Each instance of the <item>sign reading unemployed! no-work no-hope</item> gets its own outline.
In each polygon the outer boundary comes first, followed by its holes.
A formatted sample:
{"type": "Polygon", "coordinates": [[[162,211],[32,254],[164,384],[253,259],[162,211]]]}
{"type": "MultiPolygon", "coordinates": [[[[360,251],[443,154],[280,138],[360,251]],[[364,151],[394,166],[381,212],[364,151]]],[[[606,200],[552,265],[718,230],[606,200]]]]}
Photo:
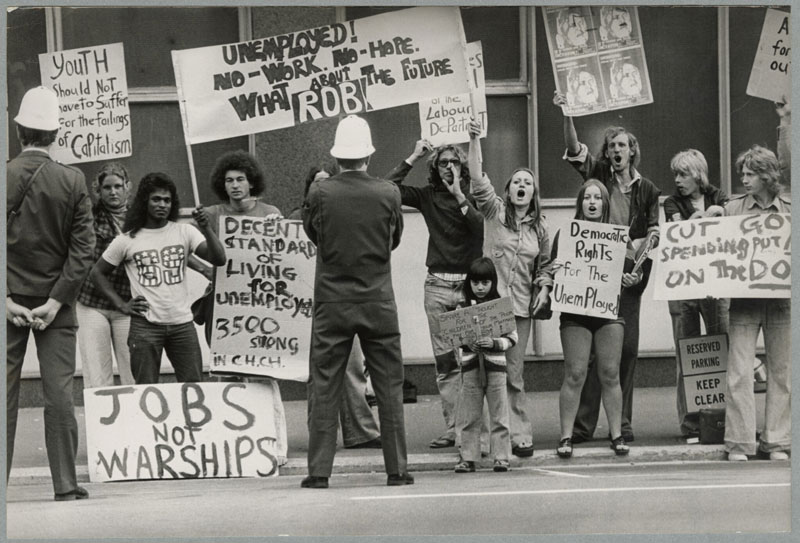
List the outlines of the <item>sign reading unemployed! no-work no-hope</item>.
{"type": "Polygon", "coordinates": [[[172,56],[187,141],[198,143],[289,127],[309,121],[415,103],[427,98],[469,92],[464,35],[459,7],[418,7],[251,41],[175,51],[172,56]]]}

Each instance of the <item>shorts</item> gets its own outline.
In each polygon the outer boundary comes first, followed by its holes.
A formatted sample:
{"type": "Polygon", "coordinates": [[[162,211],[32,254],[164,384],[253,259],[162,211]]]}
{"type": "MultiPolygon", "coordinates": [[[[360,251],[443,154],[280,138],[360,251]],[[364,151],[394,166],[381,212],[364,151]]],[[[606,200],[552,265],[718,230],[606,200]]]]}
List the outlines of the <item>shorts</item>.
{"type": "Polygon", "coordinates": [[[624,318],[619,317],[612,319],[608,319],[590,316],[568,313],[561,313],[560,318],[560,329],[572,326],[586,328],[594,334],[595,332],[604,326],[612,324],[621,324],[624,326],[625,322],[624,318]]]}

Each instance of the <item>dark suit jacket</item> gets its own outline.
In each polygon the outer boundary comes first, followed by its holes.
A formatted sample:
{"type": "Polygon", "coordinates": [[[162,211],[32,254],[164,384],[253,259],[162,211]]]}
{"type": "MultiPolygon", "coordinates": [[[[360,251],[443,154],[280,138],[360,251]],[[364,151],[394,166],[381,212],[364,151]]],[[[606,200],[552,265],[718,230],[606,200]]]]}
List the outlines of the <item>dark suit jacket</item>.
{"type": "Polygon", "coordinates": [[[311,185],[303,207],[303,222],[306,233],[317,246],[317,256],[315,286],[315,302],[361,302],[394,300],[391,278],[391,251],[399,245],[403,228],[403,220],[400,191],[394,183],[372,177],[364,171],[347,171],[311,185]]]}
{"type": "Polygon", "coordinates": [[[22,201],[18,215],[7,230],[7,293],[26,296],[51,297],[67,305],[73,305],[81,285],[92,267],[95,238],[91,205],[83,173],[78,169],[55,162],[44,151],[32,150],[23,152],[7,164],[7,211],[21,199],[24,186],[42,162],[46,163],[22,201]]]}

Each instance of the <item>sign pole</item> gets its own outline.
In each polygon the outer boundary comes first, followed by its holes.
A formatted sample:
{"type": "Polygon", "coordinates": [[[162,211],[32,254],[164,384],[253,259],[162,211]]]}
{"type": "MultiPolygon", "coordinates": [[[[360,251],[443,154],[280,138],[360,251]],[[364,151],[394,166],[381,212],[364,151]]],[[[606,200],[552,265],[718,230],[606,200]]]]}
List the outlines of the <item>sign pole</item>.
{"type": "Polygon", "coordinates": [[[188,139],[188,132],[187,117],[185,109],[185,101],[182,90],[182,82],[180,76],[180,71],[178,67],[178,58],[173,50],[172,54],[178,99],[179,108],[181,116],[188,162],[189,167],[192,190],[195,206],[196,207],[201,205],[197,183],[192,151],[191,144],[188,139]]]}

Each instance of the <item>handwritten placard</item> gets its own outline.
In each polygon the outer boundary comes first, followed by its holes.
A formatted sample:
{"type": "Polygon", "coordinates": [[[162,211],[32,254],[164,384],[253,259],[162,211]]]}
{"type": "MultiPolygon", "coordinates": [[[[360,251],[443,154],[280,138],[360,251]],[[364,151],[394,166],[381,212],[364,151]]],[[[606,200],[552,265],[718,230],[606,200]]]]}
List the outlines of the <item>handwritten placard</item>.
{"type": "Polygon", "coordinates": [[[283,128],[311,121],[414,103],[427,98],[469,92],[464,34],[458,7],[417,7],[246,42],[174,51],[172,56],[187,141],[197,143],[283,128]]]}
{"type": "Polygon", "coordinates": [[[272,409],[264,408],[272,405],[272,389],[263,383],[173,383],[169,384],[108,387],[85,389],[84,394],[89,475],[92,482],[150,479],[182,479],[216,477],[258,477],[277,476],[278,468],[276,447],[277,439],[272,409]]]}
{"type": "Polygon", "coordinates": [[[763,98],[777,102],[783,102],[791,97],[791,52],[790,13],[774,9],[767,9],[760,39],[746,91],[748,95],[763,98]]]}
{"type": "Polygon", "coordinates": [[[722,334],[679,339],[679,358],[681,365],[681,372],[684,385],[686,406],[687,412],[698,412],[702,409],[709,408],[725,408],[725,403],[728,349],[728,334],[722,334]]]}
{"type": "Polygon", "coordinates": [[[217,371],[261,375],[307,382],[315,269],[316,247],[306,236],[301,221],[266,219],[262,217],[221,216],[219,225],[220,239],[225,248],[228,260],[225,266],[218,268],[215,282],[214,318],[211,342],[211,371],[217,371]]]}
{"type": "Polygon", "coordinates": [[[481,137],[485,137],[488,129],[488,115],[485,90],[485,79],[483,57],[481,41],[467,43],[467,50],[471,92],[463,94],[441,97],[420,101],[419,106],[421,133],[421,138],[426,139],[434,146],[448,144],[468,142],[470,138],[468,129],[470,118],[474,117],[481,126],[481,137]],[[473,114],[472,107],[473,103],[477,112],[473,114]]]}
{"type": "Polygon", "coordinates": [[[790,298],[791,292],[791,214],[770,214],[698,219],[662,224],[654,277],[655,285],[654,298],[658,300],[698,299],[709,296],[724,298],[790,298]]]}
{"type": "Polygon", "coordinates": [[[125,157],[132,155],[131,124],[123,46],[122,42],[106,45],[40,54],[39,59],[42,84],[54,90],[59,99],[60,129],[57,139],[50,151],[52,158],[66,164],[89,162],[125,157]]]}
{"type": "Polygon", "coordinates": [[[510,297],[505,297],[444,313],[439,316],[440,332],[443,339],[455,347],[468,344],[482,337],[499,337],[516,329],[516,323],[513,311],[513,306],[510,297]]]}
{"type": "Polygon", "coordinates": [[[558,257],[563,264],[554,275],[554,285],[552,299],[552,309],[560,311],[609,319],[616,318],[618,314],[621,288],[621,281],[628,240],[628,227],[596,222],[573,220],[569,225],[566,235],[561,235],[559,240],[558,257]]]}

